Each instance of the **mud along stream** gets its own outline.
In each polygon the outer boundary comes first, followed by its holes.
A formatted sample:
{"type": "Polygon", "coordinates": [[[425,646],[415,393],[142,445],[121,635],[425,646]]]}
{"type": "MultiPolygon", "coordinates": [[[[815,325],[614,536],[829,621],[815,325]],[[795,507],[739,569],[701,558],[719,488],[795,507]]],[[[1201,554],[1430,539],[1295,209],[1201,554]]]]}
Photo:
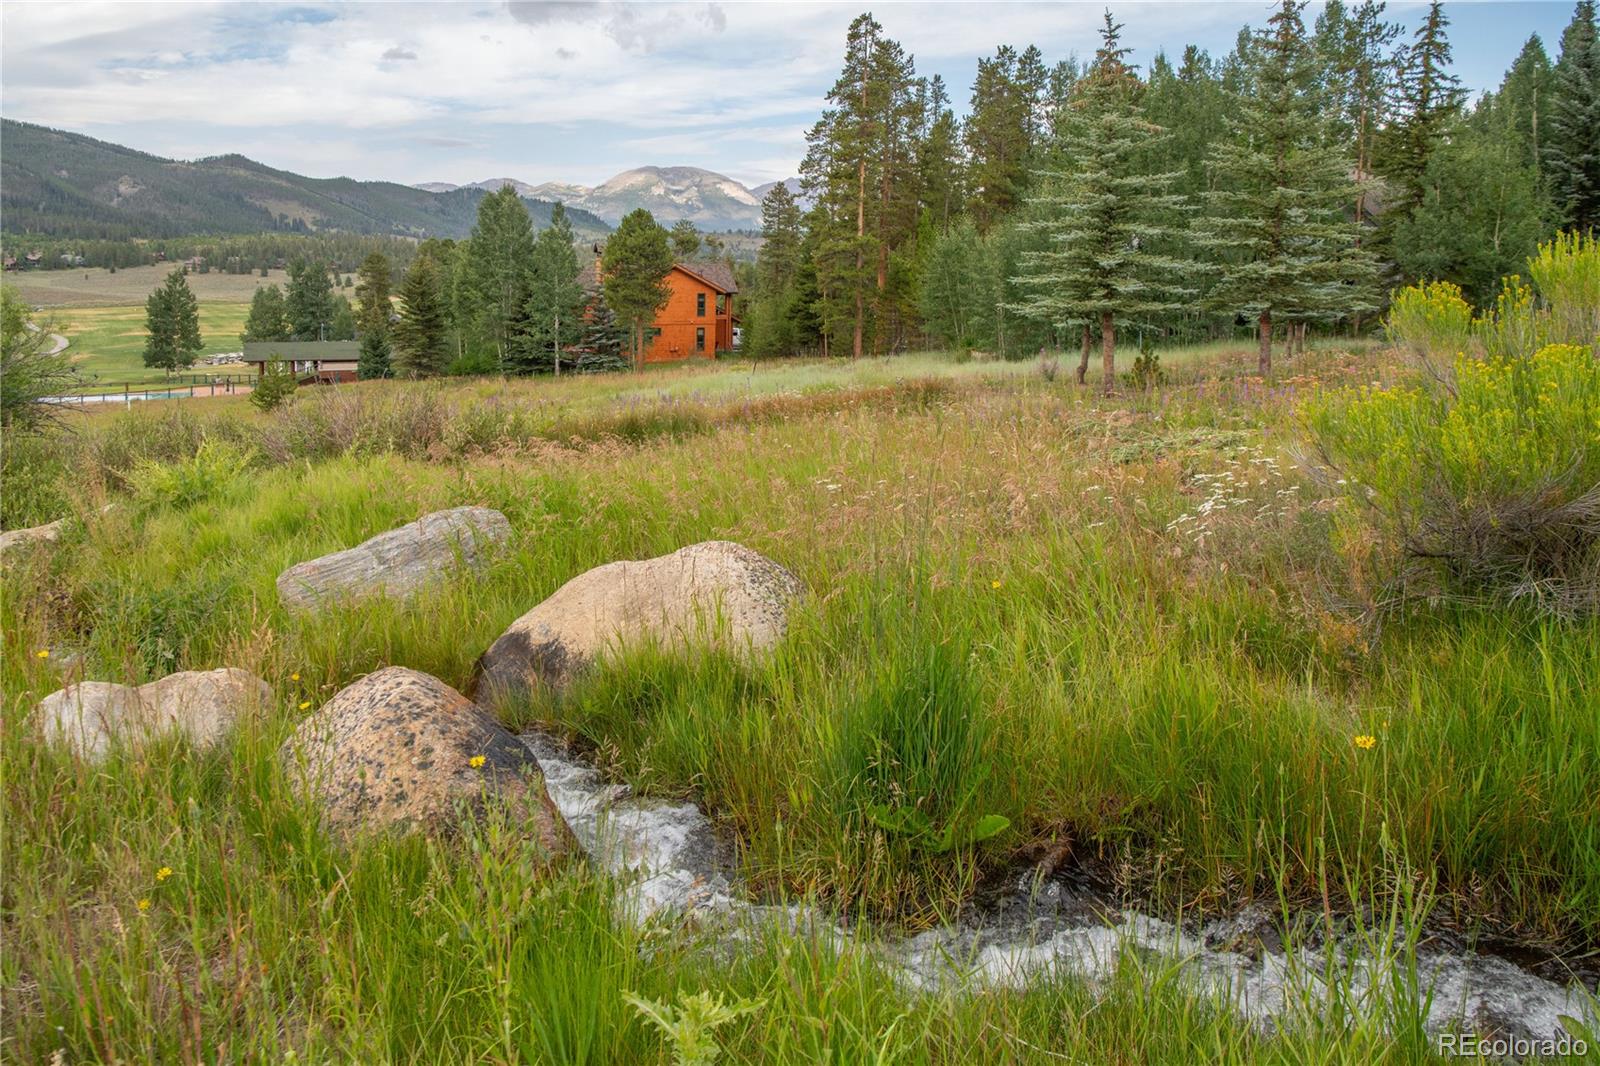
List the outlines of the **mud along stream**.
{"type": "MultiPolygon", "coordinates": [[[[1276,914],[1258,906],[1206,923],[1180,925],[1111,903],[1109,894],[1080,879],[1022,875],[1009,890],[993,894],[959,922],[912,936],[874,935],[871,945],[910,988],[1017,987],[1042,974],[1074,975],[1094,985],[1131,960],[1173,967],[1198,990],[1215,995],[1264,1029],[1293,1023],[1306,1004],[1328,1005],[1338,996],[1352,1016],[1369,1016],[1392,991],[1396,948],[1355,936],[1327,941],[1308,935],[1285,947],[1276,914]]],[[[728,847],[696,805],[632,797],[626,785],[608,783],[594,767],[558,742],[539,733],[523,737],[543,769],[548,793],[595,864],[619,879],[623,910],[638,922],[662,912],[681,912],[738,939],[763,922],[805,928],[844,947],[857,935],[818,911],[749,903],[740,890],[728,847]]],[[[1579,1020],[1593,1031],[1600,1020],[1593,972],[1575,974],[1557,961],[1524,968],[1504,953],[1478,952],[1443,934],[1422,937],[1415,950],[1415,1007],[1431,1032],[1465,1028],[1504,1038],[1557,1041],[1566,1032],[1561,1016],[1579,1020]]]]}

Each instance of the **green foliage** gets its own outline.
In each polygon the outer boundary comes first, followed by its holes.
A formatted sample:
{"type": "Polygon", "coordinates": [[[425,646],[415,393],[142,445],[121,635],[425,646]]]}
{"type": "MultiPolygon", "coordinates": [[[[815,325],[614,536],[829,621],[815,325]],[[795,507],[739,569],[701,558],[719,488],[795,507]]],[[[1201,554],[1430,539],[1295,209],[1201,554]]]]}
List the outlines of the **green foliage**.
{"type": "Polygon", "coordinates": [[[181,270],[173,270],[168,276],[162,287],[151,293],[146,302],[146,330],[148,335],[143,355],[144,365],[169,371],[188,368],[204,344],[199,329],[198,304],[181,270]]]}
{"type": "Polygon", "coordinates": [[[0,428],[10,433],[35,433],[55,421],[60,408],[50,398],[62,396],[77,380],[66,352],[49,354],[55,342],[54,324],[48,320],[31,323],[28,307],[11,286],[0,286],[0,428]]]}
{"type": "Polygon", "coordinates": [[[356,326],[363,339],[373,335],[387,336],[393,311],[391,296],[392,277],[390,261],[382,252],[374,251],[363,260],[358,272],[356,326]]]}
{"type": "Polygon", "coordinates": [[[289,278],[285,300],[285,312],[292,340],[303,341],[333,339],[329,331],[337,312],[328,265],[324,261],[302,260],[291,261],[288,270],[289,278]]]}
{"type": "Polygon", "coordinates": [[[1560,55],[1553,72],[1542,160],[1554,194],[1557,217],[1578,232],[1600,228],[1600,149],[1595,148],[1600,127],[1600,31],[1597,27],[1595,0],[1579,0],[1572,20],[1562,34],[1560,55]]]}
{"type": "Polygon", "coordinates": [[[169,462],[143,459],[123,476],[140,506],[185,508],[217,497],[234,485],[256,460],[256,454],[249,449],[225,440],[209,438],[202,441],[191,458],[169,462]]]}
{"type": "Polygon", "coordinates": [[[296,375],[292,367],[282,359],[275,359],[263,365],[262,371],[249,396],[251,404],[263,412],[272,412],[292,400],[298,387],[296,375]]]}
{"type": "Polygon", "coordinates": [[[253,295],[244,330],[240,335],[241,342],[264,341],[286,341],[291,339],[291,332],[283,293],[275,283],[258,288],[253,295]]]}
{"type": "Polygon", "coordinates": [[[972,222],[961,219],[935,241],[923,266],[919,307],[927,330],[946,347],[957,350],[974,347],[992,350],[997,344],[997,315],[1003,295],[1001,291],[1002,270],[995,242],[980,236],[972,222]]]}
{"type": "Polygon", "coordinates": [[[390,342],[387,329],[365,332],[362,337],[357,367],[358,380],[369,380],[386,378],[392,375],[390,342]]]}
{"type": "Polygon", "coordinates": [[[1387,547],[1416,564],[1399,576],[1410,581],[1417,565],[1452,593],[1529,600],[1561,614],[1600,610],[1600,362],[1592,346],[1548,345],[1528,356],[1455,359],[1453,387],[1369,389],[1334,394],[1309,404],[1306,418],[1323,454],[1346,482],[1349,497],[1370,514],[1387,547]]]}
{"type": "Polygon", "coordinates": [[[671,295],[665,277],[672,268],[673,259],[667,233],[645,209],[637,209],[624,217],[616,232],[606,243],[602,258],[602,286],[607,304],[631,332],[633,356],[636,369],[642,367],[644,330],[671,295]]]}
{"type": "Polygon", "coordinates": [[[715,1030],[740,1017],[757,1012],[765,1006],[765,1001],[740,999],[728,1003],[722,994],[703,990],[692,994],[680,991],[676,1006],[657,1002],[630,992],[623,997],[645,1018],[658,1028],[672,1050],[674,1066],[711,1066],[720,1058],[722,1050],[715,1040],[715,1030]]]}
{"type": "Polygon", "coordinates": [[[400,289],[401,315],[392,330],[392,366],[398,376],[414,378],[434,376],[442,372],[448,359],[447,312],[440,267],[430,254],[419,254],[404,278],[400,289]]]}
{"type": "Polygon", "coordinates": [[[1539,245],[1535,254],[1528,259],[1527,267],[1550,319],[1550,336],[1553,342],[1571,344],[1594,343],[1600,336],[1600,237],[1593,233],[1565,232],[1539,245]]]}
{"type": "Polygon", "coordinates": [[[1429,282],[1403,288],[1394,295],[1386,323],[1389,338],[1419,356],[1437,355],[1452,358],[1468,349],[1473,326],[1472,308],[1463,297],[1460,287],[1450,282],[1429,282]]]}
{"type": "Polygon", "coordinates": [[[507,351],[510,362],[521,371],[561,369],[561,352],[576,343],[580,337],[585,294],[579,281],[580,267],[574,245],[574,236],[563,209],[558,205],[554,212],[551,226],[540,233],[534,244],[524,303],[507,351]]]}
{"type": "Polygon", "coordinates": [[[483,199],[479,206],[478,219],[462,260],[461,293],[458,302],[458,327],[468,331],[470,341],[482,341],[492,349],[500,371],[505,369],[509,345],[521,314],[533,265],[535,239],[528,211],[512,185],[507,184],[483,199]]]}

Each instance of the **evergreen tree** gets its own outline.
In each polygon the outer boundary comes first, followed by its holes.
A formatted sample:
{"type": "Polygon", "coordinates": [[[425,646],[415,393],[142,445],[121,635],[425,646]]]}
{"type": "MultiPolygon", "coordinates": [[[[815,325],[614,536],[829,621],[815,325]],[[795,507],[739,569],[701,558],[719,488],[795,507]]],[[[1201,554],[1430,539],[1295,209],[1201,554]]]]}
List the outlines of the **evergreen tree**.
{"type": "Polygon", "coordinates": [[[357,329],[364,338],[374,334],[387,335],[393,311],[391,297],[391,272],[389,260],[383,253],[374,251],[365,258],[360,266],[356,288],[357,306],[357,329]]]}
{"type": "Polygon", "coordinates": [[[963,161],[961,154],[959,125],[950,104],[948,92],[940,75],[935,74],[928,84],[925,114],[926,129],[919,141],[919,181],[923,204],[936,221],[939,232],[944,232],[963,207],[963,161]]]}
{"type": "Polygon", "coordinates": [[[373,330],[363,332],[357,366],[357,375],[360,380],[370,380],[390,377],[392,373],[389,333],[387,329],[381,331],[373,330]]]}
{"type": "Polygon", "coordinates": [[[1541,136],[1547,136],[1554,81],[1554,70],[1539,35],[1529,37],[1507,74],[1499,90],[1486,100],[1518,145],[1518,163],[1532,168],[1544,184],[1541,136]]]}
{"type": "Polygon", "coordinates": [[[147,298],[147,339],[143,354],[144,365],[171,371],[191,367],[203,345],[199,327],[198,304],[181,270],[175,270],[168,275],[164,283],[147,298]]]}
{"type": "Polygon", "coordinates": [[[584,293],[579,281],[580,268],[574,244],[574,234],[563,207],[558,203],[552,209],[551,225],[539,234],[534,247],[531,273],[521,321],[512,348],[512,357],[518,368],[527,371],[552,367],[558,376],[562,368],[561,350],[578,340],[584,293]]]}
{"type": "Polygon", "coordinates": [[[1398,74],[1394,45],[1402,28],[1384,18],[1386,6],[1381,0],[1365,0],[1350,11],[1338,0],[1329,0],[1317,20],[1313,49],[1319,69],[1319,109],[1325,113],[1330,140],[1355,164],[1356,219],[1363,222],[1370,214],[1367,202],[1369,182],[1374,170],[1379,134],[1389,119],[1391,97],[1398,74]]]}
{"type": "Polygon", "coordinates": [[[303,259],[295,259],[290,263],[285,313],[289,323],[292,339],[298,341],[315,341],[325,339],[336,310],[327,264],[303,259]]]}
{"type": "Polygon", "coordinates": [[[578,373],[593,373],[626,370],[630,366],[626,355],[627,331],[605,300],[604,290],[595,290],[584,322],[574,367],[578,373]]]}
{"type": "Polygon", "coordinates": [[[1219,274],[1207,300],[1218,310],[1257,318],[1260,374],[1270,375],[1272,332],[1275,319],[1285,324],[1357,314],[1369,306],[1373,269],[1371,257],[1359,249],[1357,227],[1343,211],[1356,195],[1348,161],[1330,145],[1316,111],[1315,71],[1300,15],[1302,0],[1282,0],[1267,29],[1257,34],[1248,54],[1249,90],[1240,101],[1232,136],[1215,147],[1211,160],[1213,189],[1196,239],[1220,259],[1219,274]]]}
{"type": "Polygon", "coordinates": [[[1579,0],[1571,22],[1563,33],[1560,56],[1554,72],[1549,113],[1548,136],[1540,147],[1558,215],[1565,225],[1580,231],[1600,227],[1600,39],[1597,34],[1595,1],[1579,0]]]}
{"type": "Polygon", "coordinates": [[[667,233],[647,210],[640,208],[631,212],[622,219],[615,233],[607,240],[602,257],[603,288],[607,303],[630,331],[634,368],[641,371],[643,363],[645,331],[671,294],[665,279],[674,263],[667,233]]]}
{"type": "Polygon", "coordinates": [[[681,219],[673,225],[669,233],[674,256],[680,260],[692,260],[700,254],[702,240],[701,234],[693,222],[687,219],[681,219]]]}
{"type": "Polygon", "coordinates": [[[793,195],[783,183],[773,186],[763,200],[763,241],[756,264],[756,284],[754,297],[747,305],[743,344],[745,351],[754,355],[788,354],[794,350],[794,338],[787,314],[796,275],[801,265],[803,236],[800,209],[793,195]]]}
{"type": "Polygon", "coordinates": [[[971,194],[967,206],[980,230],[986,232],[1019,205],[1026,191],[1035,133],[1039,123],[1046,77],[1036,49],[1029,48],[1027,68],[1014,48],[1001,45],[993,58],[980,58],[963,136],[970,161],[971,194]]]}
{"type": "Polygon", "coordinates": [[[354,310],[347,297],[341,294],[335,297],[333,316],[325,333],[325,340],[341,341],[355,339],[357,328],[357,322],[354,310]]]}
{"type": "Polygon", "coordinates": [[[1116,323],[1186,306],[1192,291],[1182,287],[1181,274],[1194,272],[1192,264],[1160,248],[1176,245],[1179,229],[1166,220],[1183,207],[1183,197],[1169,192],[1179,173],[1150,173],[1143,164],[1155,153],[1167,132],[1147,122],[1138,100],[1142,85],[1126,62],[1128,50],[1120,46],[1120,28],[1107,12],[1095,61],[1080,90],[1062,147],[1075,166],[1070,172],[1047,172],[1045,187],[1028,201],[1035,218],[1028,226],[1044,238],[1044,249],[1025,255],[1017,282],[1027,295],[1016,305],[1019,313],[1055,328],[1076,327],[1083,332],[1097,322],[1102,343],[1103,387],[1114,391],[1116,323]]]}
{"type": "Polygon", "coordinates": [[[1398,187],[1399,197],[1387,217],[1398,223],[1422,203],[1426,193],[1425,178],[1429,160],[1460,111],[1461,92],[1458,79],[1447,71],[1453,57],[1446,33],[1449,22],[1443,11],[1442,0],[1432,0],[1428,14],[1405,52],[1396,87],[1396,115],[1388,131],[1389,144],[1384,155],[1384,170],[1398,187]]]}
{"type": "Polygon", "coordinates": [[[285,302],[282,292],[277,285],[273,284],[255,289],[244,329],[240,336],[242,342],[263,341],[285,341],[291,338],[291,329],[287,319],[285,302]]]}
{"type": "Polygon", "coordinates": [[[472,339],[492,347],[498,364],[505,366],[509,340],[521,315],[532,263],[534,236],[531,219],[516,189],[508,184],[481,200],[464,263],[463,289],[465,317],[470,324],[472,339]]]}
{"type": "Polygon", "coordinates": [[[398,376],[417,378],[435,376],[442,372],[450,357],[447,334],[448,324],[442,277],[437,263],[429,255],[419,255],[405,275],[400,289],[401,317],[392,330],[392,368],[398,376]]]}
{"type": "Polygon", "coordinates": [[[261,376],[251,391],[249,399],[252,405],[264,412],[271,412],[288,402],[297,390],[298,382],[290,365],[281,359],[274,359],[263,366],[261,376]]]}

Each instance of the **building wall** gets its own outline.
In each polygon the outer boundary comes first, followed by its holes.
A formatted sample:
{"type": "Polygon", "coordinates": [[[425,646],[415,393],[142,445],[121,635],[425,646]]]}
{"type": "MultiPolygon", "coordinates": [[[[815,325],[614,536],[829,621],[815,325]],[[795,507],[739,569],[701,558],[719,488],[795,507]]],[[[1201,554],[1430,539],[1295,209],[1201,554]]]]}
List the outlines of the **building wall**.
{"type": "Polygon", "coordinates": [[[715,288],[676,268],[666,278],[673,292],[664,308],[657,315],[653,326],[661,332],[645,345],[645,362],[664,362],[698,358],[712,358],[718,350],[727,350],[732,348],[732,295],[726,298],[722,315],[717,314],[717,293],[715,288]],[[696,351],[696,330],[705,329],[705,351],[696,351]],[[697,295],[705,296],[705,315],[697,315],[697,295]]]}

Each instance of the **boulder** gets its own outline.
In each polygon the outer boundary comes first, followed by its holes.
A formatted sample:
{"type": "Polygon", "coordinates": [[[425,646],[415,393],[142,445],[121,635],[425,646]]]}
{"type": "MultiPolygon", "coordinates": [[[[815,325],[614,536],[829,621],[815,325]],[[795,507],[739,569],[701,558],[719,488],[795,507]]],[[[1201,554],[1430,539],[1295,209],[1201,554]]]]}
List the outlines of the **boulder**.
{"type": "Polygon", "coordinates": [[[58,542],[64,531],[68,520],[64,518],[41,526],[6,531],[0,534],[0,559],[8,558],[15,554],[20,555],[33,548],[58,542]]]}
{"type": "Polygon", "coordinates": [[[438,580],[456,566],[477,569],[486,564],[493,549],[508,542],[512,532],[506,516],[493,509],[468,506],[431,513],[411,523],[372,538],[355,547],[296,564],[281,574],[276,583],[280,597],[290,610],[311,611],[331,603],[346,603],[377,596],[404,598],[438,580]]]}
{"type": "Polygon", "coordinates": [[[136,747],[151,739],[175,731],[185,734],[197,747],[206,748],[216,744],[241,714],[270,705],[274,694],[267,684],[242,669],[225,668],[208,671],[185,671],[137,687],[97,681],[80,682],[48,695],[36,708],[49,739],[69,745],[79,755],[96,761],[104,757],[116,737],[136,747]]]}
{"type": "Polygon", "coordinates": [[[476,705],[435,677],[402,667],[388,667],[352,683],[304,721],[284,743],[279,754],[290,777],[305,786],[321,806],[327,828],[345,837],[367,829],[440,831],[454,825],[460,808],[480,814],[492,803],[526,804],[532,813],[539,842],[554,857],[571,848],[571,834],[547,795],[537,762],[527,746],[476,705]]]}
{"type": "Polygon", "coordinates": [[[516,698],[541,683],[559,689],[569,684],[610,646],[644,639],[670,646],[700,642],[751,657],[770,650],[785,634],[790,603],[804,591],[798,579],[785,568],[749,548],[729,541],[699,543],[651,560],[613,562],[580,574],[511,625],[479,659],[475,690],[489,700],[516,698]]]}

